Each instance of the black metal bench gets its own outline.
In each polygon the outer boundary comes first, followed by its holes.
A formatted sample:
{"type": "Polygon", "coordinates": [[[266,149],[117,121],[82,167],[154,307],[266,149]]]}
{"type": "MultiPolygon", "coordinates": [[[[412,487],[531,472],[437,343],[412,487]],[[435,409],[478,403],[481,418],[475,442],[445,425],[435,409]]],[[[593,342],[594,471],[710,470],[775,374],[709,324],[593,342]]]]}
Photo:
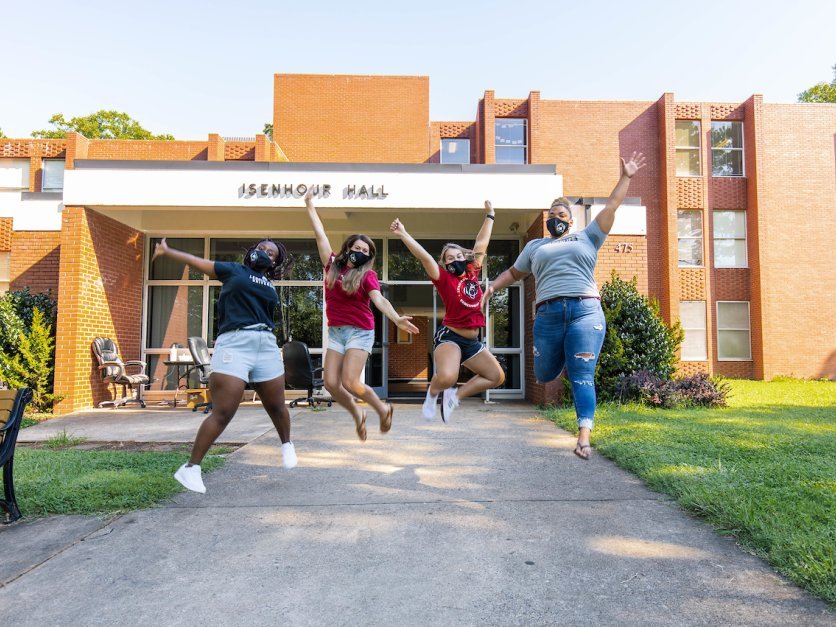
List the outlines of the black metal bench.
{"type": "Polygon", "coordinates": [[[16,390],[0,390],[0,463],[3,467],[4,498],[0,503],[0,508],[6,512],[6,518],[5,523],[11,523],[20,518],[21,514],[16,501],[13,480],[13,464],[15,447],[22,420],[25,407],[32,399],[33,394],[31,388],[23,388],[16,390]]]}

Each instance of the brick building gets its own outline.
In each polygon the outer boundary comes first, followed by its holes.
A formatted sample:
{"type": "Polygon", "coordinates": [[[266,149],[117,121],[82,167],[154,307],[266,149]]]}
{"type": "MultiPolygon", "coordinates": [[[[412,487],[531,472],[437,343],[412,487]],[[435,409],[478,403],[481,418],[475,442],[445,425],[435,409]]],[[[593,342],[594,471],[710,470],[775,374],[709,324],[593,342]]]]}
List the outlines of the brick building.
{"type": "MultiPolygon", "coordinates": [[[[146,359],[157,391],[176,384],[163,362],[171,344],[198,334],[214,342],[218,284],[172,263],[148,263],[154,242],[166,236],[174,246],[214,259],[236,259],[251,240],[268,234],[284,241],[296,259],[292,275],[277,284],[284,305],[279,335],[307,341],[318,359],[323,351],[322,275],[302,200],[305,186],[316,185],[318,206],[335,248],[348,233],[366,232],[378,242],[379,276],[397,310],[413,315],[422,333],[413,338],[399,336],[392,324],[381,325],[366,380],[387,396],[421,394],[431,372],[430,337],[444,310],[431,285],[397,239],[388,238],[388,224],[397,216],[432,253],[446,241],[473,242],[489,197],[498,211],[485,277],[492,278],[511,263],[528,239],[544,235],[544,211],[559,194],[575,200],[575,224],[583,227],[602,206],[618,175],[618,157],[640,149],[650,162],[633,181],[613,231],[600,252],[596,275],[600,286],[613,269],[660,302],[665,319],[681,321],[686,331],[680,365],[683,372],[705,371],[735,377],[769,379],[779,375],[836,378],[836,331],[829,305],[836,294],[836,256],[828,238],[836,225],[836,104],[768,104],[757,94],[740,103],[677,103],[671,93],[649,102],[543,101],[536,90],[521,99],[501,99],[486,90],[471,121],[430,122],[428,77],[275,75],[274,137],[225,138],[212,134],[204,141],[96,141],[71,133],[66,140],[0,139],[0,289],[50,290],[59,300],[55,391],[65,397],[55,411],[65,413],[93,405],[111,394],[98,378],[89,344],[96,335],[113,336],[125,357],[146,359]]],[[[533,286],[529,278],[493,304],[486,338],[509,374],[496,396],[546,401],[555,391],[533,381],[530,356],[533,286]]]]}

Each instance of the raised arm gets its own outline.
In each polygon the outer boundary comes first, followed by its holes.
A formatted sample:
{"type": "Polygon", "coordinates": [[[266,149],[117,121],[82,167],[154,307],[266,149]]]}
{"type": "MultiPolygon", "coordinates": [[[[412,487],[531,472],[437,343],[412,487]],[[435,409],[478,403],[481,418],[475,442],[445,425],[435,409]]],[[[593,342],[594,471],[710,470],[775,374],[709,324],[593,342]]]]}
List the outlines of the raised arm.
{"type": "Polygon", "coordinates": [[[420,261],[426,272],[431,280],[438,280],[440,273],[438,263],[407,231],[399,219],[395,219],[390,226],[390,230],[398,236],[404,243],[412,254],[420,261]]]}
{"type": "Polygon", "coordinates": [[[332,253],[332,249],[324,229],[313,202],[313,189],[311,186],[305,196],[305,201],[307,212],[313,228],[317,245],[321,260],[323,266],[327,266],[332,253]]]}
{"type": "Polygon", "coordinates": [[[481,228],[477,235],[473,250],[475,257],[475,261],[476,265],[481,266],[484,257],[486,253],[491,236],[494,223],[495,212],[490,201],[486,199],[485,204],[486,214],[481,228]]]}
{"type": "Polygon", "coordinates": [[[609,234],[613,224],[616,211],[623,201],[626,196],[629,186],[631,178],[635,175],[637,171],[646,165],[646,159],[642,153],[634,151],[629,161],[625,162],[621,157],[621,175],[616,185],[611,193],[603,210],[596,216],[595,220],[601,229],[605,234],[609,234]]]}
{"type": "Polygon", "coordinates": [[[400,316],[388,300],[382,294],[379,290],[370,290],[369,295],[371,300],[384,316],[393,322],[399,328],[411,334],[418,334],[419,330],[415,325],[410,322],[412,316],[400,316]]]}
{"type": "Polygon", "coordinates": [[[217,279],[214,267],[214,261],[209,260],[169,247],[166,242],[166,238],[163,238],[160,242],[156,244],[152,259],[152,263],[156,258],[164,256],[187,265],[198,270],[212,279],[217,279]]]}
{"type": "Polygon", "coordinates": [[[495,292],[500,291],[505,288],[522,279],[530,273],[519,272],[513,265],[493,280],[484,292],[481,301],[481,308],[484,310],[488,302],[495,292]]]}

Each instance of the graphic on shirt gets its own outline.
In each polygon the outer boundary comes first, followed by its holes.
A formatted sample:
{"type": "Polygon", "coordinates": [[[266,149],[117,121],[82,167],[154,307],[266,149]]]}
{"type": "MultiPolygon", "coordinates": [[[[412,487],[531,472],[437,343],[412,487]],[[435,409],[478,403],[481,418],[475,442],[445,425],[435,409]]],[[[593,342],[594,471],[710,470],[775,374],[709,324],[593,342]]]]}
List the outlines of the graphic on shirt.
{"type": "Polygon", "coordinates": [[[469,278],[462,278],[457,285],[457,294],[462,305],[471,308],[478,308],[480,305],[479,290],[479,285],[477,281],[469,278]]]}

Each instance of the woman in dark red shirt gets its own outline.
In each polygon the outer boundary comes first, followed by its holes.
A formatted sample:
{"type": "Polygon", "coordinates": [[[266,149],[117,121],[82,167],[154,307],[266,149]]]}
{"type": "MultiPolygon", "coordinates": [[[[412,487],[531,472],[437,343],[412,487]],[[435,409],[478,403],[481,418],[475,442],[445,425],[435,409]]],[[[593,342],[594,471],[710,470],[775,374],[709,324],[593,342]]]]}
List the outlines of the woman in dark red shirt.
{"type": "Polygon", "coordinates": [[[443,248],[438,263],[406,230],[397,218],[390,228],[422,264],[445,305],[445,315],[434,339],[434,374],[430,383],[422,410],[425,419],[434,420],[438,395],[443,391],[442,404],[442,419],[448,423],[461,399],[501,385],[505,379],[504,372],[496,359],[479,339],[480,330],[485,327],[485,319],[480,306],[482,291],[479,281],[482,261],[486,253],[494,221],[494,212],[490,201],[485,201],[487,213],[472,251],[448,242],[443,248]],[[461,365],[472,371],[475,375],[458,389],[456,385],[461,365]]]}
{"type": "Polygon", "coordinates": [[[362,379],[366,363],[374,343],[374,318],[370,306],[370,301],[399,328],[411,334],[419,333],[409,316],[399,316],[388,300],[381,294],[377,275],[373,268],[376,251],[373,241],[365,235],[357,234],[349,236],[343,243],[338,253],[334,254],[313,202],[313,194],[310,190],[305,198],[308,214],[313,227],[320,257],[325,270],[325,301],[328,326],[328,341],[324,366],[324,384],[333,399],[348,410],[354,419],[358,437],[362,441],[366,440],[366,412],[358,407],[355,397],[363,400],[379,414],[381,432],[388,432],[392,426],[393,406],[389,403],[384,404],[376,394],[362,379]]]}

